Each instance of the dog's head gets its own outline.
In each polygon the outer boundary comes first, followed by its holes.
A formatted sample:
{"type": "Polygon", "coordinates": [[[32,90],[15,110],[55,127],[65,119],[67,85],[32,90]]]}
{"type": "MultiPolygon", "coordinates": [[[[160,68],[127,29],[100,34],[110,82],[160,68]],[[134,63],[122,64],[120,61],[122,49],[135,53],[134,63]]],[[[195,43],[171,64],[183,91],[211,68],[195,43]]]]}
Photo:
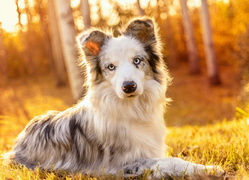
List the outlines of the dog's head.
{"type": "Polygon", "coordinates": [[[118,97],[122,99],[138,96],[143,94],[146,82],[153,81],[163,84],[163,78],[165,69],[163,63],[162,64],[161,45],[157,32],[154,21],[150,19],[134,19],[125,28],[121,36],[116,38],[97,29],[92,29],[89,31],[81,34],[78,38],[78,43],[85,56],[85,62],[88,69],[88,78],[90,82],[90,86],[105,82],[115,91],[118,97]]]}

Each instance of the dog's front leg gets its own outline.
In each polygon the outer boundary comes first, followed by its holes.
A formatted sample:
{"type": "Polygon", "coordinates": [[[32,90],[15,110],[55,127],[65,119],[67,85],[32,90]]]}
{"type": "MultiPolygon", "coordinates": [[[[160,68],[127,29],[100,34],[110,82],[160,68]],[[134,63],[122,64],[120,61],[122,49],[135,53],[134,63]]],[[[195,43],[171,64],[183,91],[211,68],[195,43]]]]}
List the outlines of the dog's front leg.
{"type": "Polygon", "coordinates": [[[216,175],[220,175],[224,174],[224,171],[218,166],[206,166],[198,164],[191,163],[183,160],[179,158],[162,158],[158,159],[142,159],[129,164],[124,165],[124,172],[125,176],[137,176],[141,175],[147,171],[149,172],[152,179],[166,178],[181,178],[186,176],[190,176],[193,179],[198,179],[198,176],[204,174],[215,173],[216,175]]]}

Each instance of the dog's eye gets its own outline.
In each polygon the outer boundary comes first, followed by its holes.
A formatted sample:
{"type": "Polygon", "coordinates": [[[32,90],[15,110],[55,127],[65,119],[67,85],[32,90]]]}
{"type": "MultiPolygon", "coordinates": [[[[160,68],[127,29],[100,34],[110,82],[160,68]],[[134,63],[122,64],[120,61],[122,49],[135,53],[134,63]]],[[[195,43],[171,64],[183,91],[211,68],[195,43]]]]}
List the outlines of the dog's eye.
{"type": "Polygon", "coordinates": [[[139,65],[141,61],[141,59],[139,58],[134,58],[133,62],[135,65],[139,65]]]}
{"type": "Polygon", "coordinates": [[[108,69],[112,71],[115,70],[115,66],[113,64],[109,64],[107,67],[108,69]]]}

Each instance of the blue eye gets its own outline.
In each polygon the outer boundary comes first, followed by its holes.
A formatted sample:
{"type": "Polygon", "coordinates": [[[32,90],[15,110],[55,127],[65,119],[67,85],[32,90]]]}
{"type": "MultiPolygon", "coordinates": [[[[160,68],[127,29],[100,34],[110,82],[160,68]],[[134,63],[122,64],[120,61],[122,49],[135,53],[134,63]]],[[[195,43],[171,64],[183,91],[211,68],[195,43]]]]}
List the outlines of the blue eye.
{"type": "Polygon", "coordinates": [[[134,58],[133,62],[135,65],[139,65],[141,61],[141,59],[139,58],[134,58]]]}
{"type": "Polygon", "coordinates": [[[110,64],[106,67],[111,71],[115,70],[115,66],[112,64],[110,64]]]}

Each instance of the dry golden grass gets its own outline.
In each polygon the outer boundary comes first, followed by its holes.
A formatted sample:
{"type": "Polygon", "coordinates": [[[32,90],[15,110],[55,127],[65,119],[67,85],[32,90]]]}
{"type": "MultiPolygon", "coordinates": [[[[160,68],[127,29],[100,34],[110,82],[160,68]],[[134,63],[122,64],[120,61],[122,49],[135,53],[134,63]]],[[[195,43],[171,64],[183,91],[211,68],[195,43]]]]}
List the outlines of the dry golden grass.
{"type": "Polygon", "coordinates": [[[248,134],[249,125],[246,118],[245,119],[226,121],[225,120],[216,124],[201,126],[187,126],[175,128],[169,128],[169,134],[167,137],[167,144],[170,148],[171,155],[185,159],[196,163],[205,164],[209,165],[214,164],[222,166],[226,171],[228,176],[238,179],[249,179],[249,132],[248,134]]]}

